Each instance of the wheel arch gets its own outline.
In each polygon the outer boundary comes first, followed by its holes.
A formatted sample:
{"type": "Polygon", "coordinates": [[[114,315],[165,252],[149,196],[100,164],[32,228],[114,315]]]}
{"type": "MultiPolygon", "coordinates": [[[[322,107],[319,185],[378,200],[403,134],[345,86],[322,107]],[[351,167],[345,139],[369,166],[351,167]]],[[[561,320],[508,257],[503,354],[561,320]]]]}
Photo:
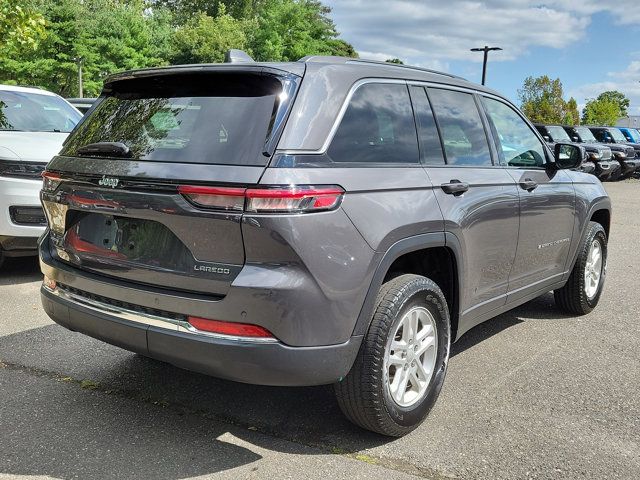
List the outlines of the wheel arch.
{"type": "Polygon", "coordinates": [[[456,340],[459,315],[459,281],[460,275],[459,244],[451,245],[447,240],[447,235],[443,232],[417,235],[400,240],[392,245],[384,254],[375,271],[364,302],[357,320],[353,335],[365,335],[369,327],[375,306],[375,301],[382,284],[400,274],[411,273],[427,276],[439,286],[444,294],[449,308],[452,340],[456,340]]]}

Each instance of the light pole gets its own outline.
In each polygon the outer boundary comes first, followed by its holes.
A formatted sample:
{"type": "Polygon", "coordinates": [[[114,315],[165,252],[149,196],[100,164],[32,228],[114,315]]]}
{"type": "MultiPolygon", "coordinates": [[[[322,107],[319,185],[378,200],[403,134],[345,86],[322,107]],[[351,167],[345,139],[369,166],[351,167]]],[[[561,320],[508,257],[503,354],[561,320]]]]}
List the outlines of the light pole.
{"type": "Polygon", "coordinates": [[[488,52],[491,51],[498,51],[503,49],[499,47],[491,47],[485,46],[481,48],[472,48],[471,51],[474,52],[483,52],[484,54],[483,62],[482,81],[482,85],[485,85],[486,75],[486,71],[488,56],[488,52]]]}
{"type": "Polygon", "coordinates": [[[78,68],[78,78],[79,98],[83,98],[83,83],[82,68],[84,60],[84,58],[80,56],[74,58],[74,60],[78,68]]]}

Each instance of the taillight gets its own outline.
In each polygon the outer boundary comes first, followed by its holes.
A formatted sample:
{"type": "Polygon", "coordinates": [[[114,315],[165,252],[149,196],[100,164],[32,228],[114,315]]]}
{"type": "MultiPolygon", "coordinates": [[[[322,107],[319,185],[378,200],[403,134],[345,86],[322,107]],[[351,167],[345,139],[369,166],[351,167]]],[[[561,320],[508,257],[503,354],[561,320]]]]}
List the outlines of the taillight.
{"type": "Polygon", "coordinates": [[[43,191],[48,192],[54,192],[58,187],[63,180],[60,175],[49,171],[45,171],[41,173],[43,180],[43,191]]]}
{"type": "Polygon", "coordinates": [[[262,327],[257,325],[222,321],[190,316],[187,319],[189,323],[198,330],[207,332],[239,337],[258,338],[276,338],[269,331],[262,327]]]}
{"type": "Polygon", "coordinates": [[[195,205],[207,208],[212,208],[225,210],[242,211],[244,207],[245,196],[245,188],[210,187],[202,186],[179,186],[177,190],[195,205]]]}
{"type": "Polygon", "coordinates": [[[299,185],[285,187],[235,188],[196,186],[179,186],[177,190],[192,203],[199,207],[224,210],[244,211],[259,213],[305,213],[332,210],[338,207],[345,193],[340,186],[328,186],[299,185]]]}

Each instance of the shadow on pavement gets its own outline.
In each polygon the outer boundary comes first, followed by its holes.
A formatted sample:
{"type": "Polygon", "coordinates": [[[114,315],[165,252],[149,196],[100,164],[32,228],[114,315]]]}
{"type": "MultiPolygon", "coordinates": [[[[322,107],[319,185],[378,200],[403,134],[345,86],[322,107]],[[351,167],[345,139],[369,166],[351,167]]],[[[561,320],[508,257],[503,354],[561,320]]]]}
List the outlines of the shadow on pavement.
{"type": "Polygon", "coordinates": [[[473,328],[462,336],[451,348],[451,357],[463,352],[468,349],[489,338],[494,336],[511,327],[524,322],[523,317],[526,321],[547,320],[561,320],[565,318],[575,318],[567,314],[562,313],[556,306],[552,293],[548,293],[501,315],[487,321],[473,328]]]}
{"type": "Polygon", "coordinates": [[[0,286],[5,285],[10,285],[28,283],[42,280],[42,274],[40,270],[37,256],[30,256],[28,257],[7,258],[4,263],[0,268],[0,286]]]}
{"type": "MultiPolygon", "coordinates": [[[[215,440],[225,430],[258,446],[283,452],[300,453],[301,445],[321,448],[306,450],[302,453],[354,452],[384,444],[393,440],[364,431],[354,426],[343,417],[336,403],[331,386],[299,388],[283,388],[248,385],[212,378],[133,354],[55,325],[49,325],[0,338],[0,360],[9,366],[0,370],[0,382],[7,382],[5,372],[19,374],[28,380],[10,388],[2,388],[4,398],[0,405],[0,429],[11,447],[0,449],[0,472],[40,474],[69,479],[71,470],[65,471],[65,463],[89,468],[87,456],[96,461],[103,457],[107,467],[106,451],[135,477],[145,472],[149,478],[181,478],[220,470],[255,461],[255,454],[215,440]],[[33,458],[22,463],[25,456],[46,455],[51,443],[56,444],[56,463],[38,472],[26,467],[39,464],[33,458]],[[74,379],[60,392],[60,377],[68,377],[74,379]],[[86,380],[97,389],[88,391],[79,385],[86,380]],[[126,466],[127,458],[135,459],[135,464],[126,466]],[[31,386],[29,381],[40,381],[39,386],[31,386]],[[284,439],[289,442],[274,441],[273,437],[284,439]],[[114,403],[127,404],[120,409],[114,403]],[[256,435],[256,430],[268,435],[256,435]]],[[[545,296],[472,329],[451,350],[455,355],[527,319],[539,320],[564,318],[553,306],[553,297],[545,296]]]]}

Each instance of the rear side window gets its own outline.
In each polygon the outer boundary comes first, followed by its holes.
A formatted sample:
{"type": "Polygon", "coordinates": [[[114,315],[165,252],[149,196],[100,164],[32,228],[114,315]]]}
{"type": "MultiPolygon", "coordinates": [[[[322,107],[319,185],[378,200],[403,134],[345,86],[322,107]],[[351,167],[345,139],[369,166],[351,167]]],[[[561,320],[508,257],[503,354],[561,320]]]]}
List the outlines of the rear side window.
{"type": "Polygon", "coordinates": [[[420,155],[422,163],[426,165],[443,165],[445,162],[440,139],[433,114],[425,89],[418,86],[411,86],[411,96],[415,112],[420,148],[420,155]]]}
{"type": "Polygon", "coordinates": [[[191,76],[180,75],[115,82],[113,88],[69,138],[61,155],[75,156],[79,148],[88,144],[102,142],[122,142],[130,148],[133,159],[148,161],[240,165],[265,165],[268,159],[262,153],[275,116],[278,95],[282,90],[281,82],[272,77],[255,75],[223,74],[203,74],[191,76]]]}
{"type": "Polygon", "coordinates": [[[405,163],[419,163],[419,157],[415,123],[407,86],[399,84],[372,84],[363,85],[355,91],[327,153],[333,162],[378,163],[400,164],[405,163]]]}
{"type": "Polygon", "coordinates": [[[475,100],[471,94],[441,89],[429,88],[428,90],[435,115],[441,131],[447,162],[453,165],[488,166],[492,164],[487,138],[475,100]]]}

